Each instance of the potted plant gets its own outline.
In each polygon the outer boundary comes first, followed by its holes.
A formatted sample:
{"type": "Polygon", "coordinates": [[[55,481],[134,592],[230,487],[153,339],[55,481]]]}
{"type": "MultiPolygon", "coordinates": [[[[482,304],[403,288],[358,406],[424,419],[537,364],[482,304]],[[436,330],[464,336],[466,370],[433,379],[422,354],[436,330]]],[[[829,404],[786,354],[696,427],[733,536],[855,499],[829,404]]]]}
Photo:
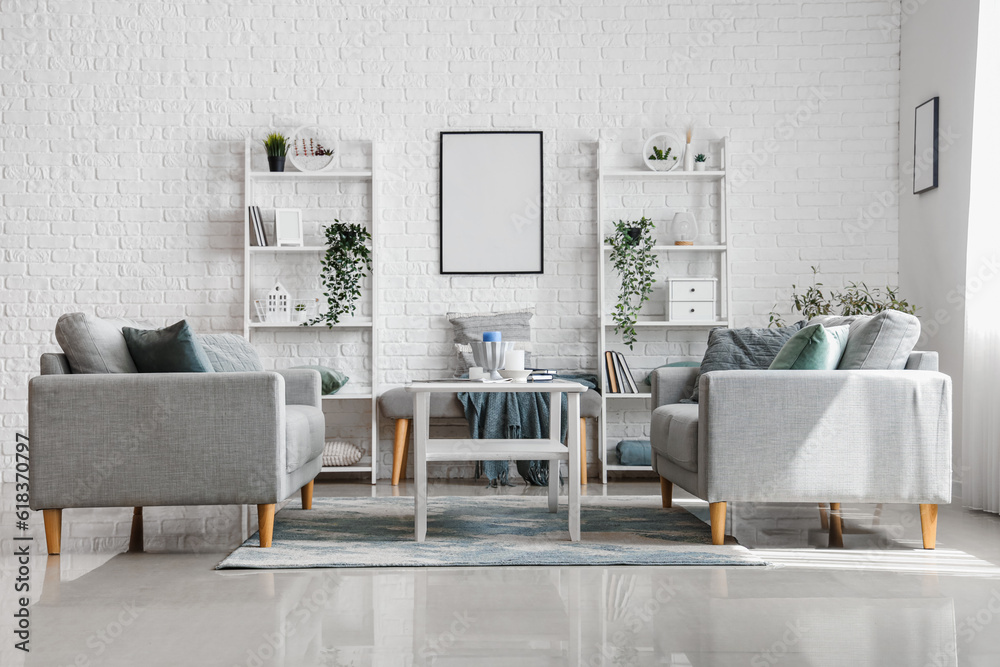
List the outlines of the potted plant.
{"type": "Polygon", "coordinates": [[[637,338],[635,325],[643,303],[649,300],[655,280],[654,272],[659,266],[658,258],[653,249],[654,243],[652,235],[653,222],[643,216],[639,221],[619,221],[615,223],[614,232],[604,240],[611,247],[610,260],[621,281],[619,296],[612,315],[616,333],[621,333],[624,342],[631,350],[637,338]]]}
{"type": "Polygon", "coordinates": [[[339,323],[342,315],[354,315],[357,303],[361,295],[361,283],[365,276],[372,271],[371,252],[369,245],[372,239],[370,232],[363,225],[341,223],[337,219],[325,229],[327,250],[321,262],[322,271],[321,278],[327,303],[327,310],[307,322],[303,325],[324,324],[331,328],[339,323]]]}
{"type": "MultiPolygon", "coordinates": [[[[792,300],[793,312],[807,320],[823,315],[837,315],[841,316],[870,315],[887,310],[895,310],[914,315],[918,308],[898,296],[898,288],[891,287],[879,288],[870,288],[864,283],[850,282],[842,292],[831,290],[828,294],[823,291],[823,283],[817,281],[818,267],[812,266],[813,284],[800,294],[796,285],[792,284],[792,300]]],[[[784,319],[773,308],[769,315],[769,327],[786,327],[784,319]]]]}
{"type": "Polygon", "coordinates": [[[293,308],[293,317],[296,322],[304,322],[307,318],[307,305],[302,302],[297,302],[293,308]]]}
{"type": "Polygon", "coordinates": [[[695,166],[694,164],[695,171],[705,171],[706,167],[706,156],[704,153],[700,153],[694,156],[695,166]]]}
{"type": "Polygon", "coordinates": [[[648,158],[647,158],[653,169],[659,171],[667,171],[673,168],[676,164],[677,158],[675,155],[671,155],[673,148],[667,146],[665,151],[654,145],[648,158]]]}
{"type": "Polygon", "coordinates": [[[271,133],[263,142],[265,148],[268,161],[269,171],[274,172],[283,172],[284,169],[285,157],[287,153],[287,142],[285,137],[279,133],[271,133]]]}

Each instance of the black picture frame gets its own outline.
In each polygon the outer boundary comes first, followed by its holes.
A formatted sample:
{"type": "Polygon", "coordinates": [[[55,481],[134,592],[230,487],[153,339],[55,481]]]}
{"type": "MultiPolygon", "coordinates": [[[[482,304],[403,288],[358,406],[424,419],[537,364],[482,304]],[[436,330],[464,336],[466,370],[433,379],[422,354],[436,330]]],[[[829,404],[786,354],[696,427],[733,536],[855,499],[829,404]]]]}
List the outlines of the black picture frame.
{"type": "MultiPolygon", "coordinates": [[[[527,275],[544,274],[544,133],[539,130],[522,130],[506,131],[440,131],[439,194],[439,267],[442,275],[527,275]],[[512,192],[511,197],[524,203],[520,212],[514,213],[501,211],[496,215],[507,220],[503,224],[512,225],[523,242],[519,248],[529,248],[529,252],[513,252],[508,249],[504,255],[498,255],[501,248],[484,243],[469,248],[464,232],[475,228],[480,231],[469,234],[479,234],[491,222],[451,213],[458,190],[469,191],[493,186],[485,173],[476,174],[475,169],[464,168],[462,164],[449,166],[448,159],[458,160],[456,150],[464,143],[470,144],[463,150],[469,150],[473,143],[459,141],[464,138],[488,137],[492,139],[513,136],[525,137],[531,135],[537,138],[537,162],[538,184],[535,192],[532,172],[535,159],[533,154],[523,156],[523,164],[529,167],[521,180],[526,192],[512,192]],[[460,188],[454,183],[455,173],[461,174],[470,189],[460,188]],[[481,269],[465,258],[471,253],[478,253],[476,263],[488,265],[481,269]],[[537,255],[532,251],[536,242],[538,250],[537,255]]],[[[510,238],[511,229],[498,227],[493,240],[502,241],[510,238]]],[[[533,142],[524,142],[526,147],[529,143],[535,151],[533,142]]],[[[484,152],[484,157],[489,159],[489,152],[484,152]]],[[[511,204],[516,208],[521,204],[511,204]]]]}
{"type": "Polygon", "coordinates": [[[938,176],[939,154],[938,146],[939,124],[939,97],[936,96],[915,107],[914,122],[913,194],[920,194],[938,187],[938,176]]]}

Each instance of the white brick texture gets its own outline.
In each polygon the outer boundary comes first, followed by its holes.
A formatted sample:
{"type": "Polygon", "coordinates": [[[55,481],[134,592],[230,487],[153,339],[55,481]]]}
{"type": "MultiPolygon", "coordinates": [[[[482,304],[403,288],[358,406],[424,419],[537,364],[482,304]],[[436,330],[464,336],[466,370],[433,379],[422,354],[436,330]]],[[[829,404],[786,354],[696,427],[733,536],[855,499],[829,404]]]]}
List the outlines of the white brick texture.
{"type": "MultiPolygon", "coordinates": [[[[341,141],[375,139],[382,149],[380,298],[384,384],[437,375],[450,366],[448,312],[535,305],[536,359],[567,369],[596,368],[595,140],[599,138],[636,165],[647,132],[694,122],[699,131],[729,137],[733,174],[730,199],[734,309],[737,325],[764,325],[767,312],[818,266],[827,285],[896,283],[897,215],[893,206],[880,219],[858,222],[880,193],[896,190],[898,104],[898,30],[898,2],[856,2],[677,0],[507,2],[306,2],[133,2],[5,0],[0,5],[0,170],[0,302],[0,438],[4,481],[12,480],[14,431],[26,428],[26,382],[37,370],[39,353],[57,349],[52,331],[58,315],[77,310],[139,318],[163,325],[186,317],[198,332],[242,330],[243,138],[316,122],[331,127],[341,141]],[[440,276],[438,264],[438,132],[458,129],[539,129],[545,131],[545,274],[536,276],[440,276]]],[[[334,218],[364,221],[370,196],[319,197],[334,218]]],[[[696,352],[703,341],[685,332],[664,353],[696,352]]],[[[319,335],[302,338],[307,363],[325,359],[319,335]]],[[[195,520],[179,511],[152,530],[170,544],[173,519],[195,520]]],[[[391,430],[383,423],[381,474],[388,475],[391,430]]],[[[278,354],[296,355],[295,340],[276,336],[278,354]]],[[[122,513],[109,510],[88,515],[120,522],[122,513]]],[[[84,538],[83,527],[66,533],[69,539],[84,538]]]]}

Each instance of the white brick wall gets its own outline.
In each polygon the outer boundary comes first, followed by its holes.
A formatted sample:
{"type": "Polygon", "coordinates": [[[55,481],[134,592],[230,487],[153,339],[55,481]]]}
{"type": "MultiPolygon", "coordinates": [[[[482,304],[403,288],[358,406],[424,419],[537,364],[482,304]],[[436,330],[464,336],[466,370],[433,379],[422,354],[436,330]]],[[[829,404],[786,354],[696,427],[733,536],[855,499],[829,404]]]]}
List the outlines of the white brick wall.
{"type": "Polygon", "coordinates": [[[731,199],[734,310],[738,324],[763,324],[769,309],[818,264],[828,286],[859,279],[880,283],[896,281],[896,208],[861,234],[850,234],[863,208],[893,185],[897,165],[898,33],[880,28],[899,8],[892,2],[609,1],[584,3],[405,3],[217,2],[209,3],[10,0],[2,2],[0,159],[2,320],[0,324],[0,414],[4,479],[10,479],[13,432],[26,426],[26,384],[42,351],[54,349],[53,326],[58,314],[77,309],[167,323],[185,317],[200,331],[237,331],[241,328],[242,137],[316,121],[334,127],[342,140],[368,138],[380,141],[384,152],[382,276],[383,383],[436,374],[447,367],[447,311],[535,303],[537,348],[542,361],[567,368],[593,368],[596,352],[594,139],[636,152],[647,130],[688,122],[728,137],[735,167],[731,199]],[[542,277],[440,277],[437,264],[437,142],[440,129],[544,129],[546,141],[546,272],[542,277]]]}

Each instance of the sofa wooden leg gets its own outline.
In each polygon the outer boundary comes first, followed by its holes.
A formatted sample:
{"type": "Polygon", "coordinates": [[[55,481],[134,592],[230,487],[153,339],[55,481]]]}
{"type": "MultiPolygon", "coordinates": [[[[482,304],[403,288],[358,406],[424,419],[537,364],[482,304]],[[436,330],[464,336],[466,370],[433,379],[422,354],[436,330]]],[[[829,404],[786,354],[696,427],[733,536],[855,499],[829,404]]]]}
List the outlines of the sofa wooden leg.
{"type": "Polygon", "coordinates": [[[713,545],[723,545],[725,540],[726,518],[726,502],[710,502],[710,519],[712,539],[713,545]]]}
{"type": "Polygon", "coordinates": [[[302,509],[307,510],[312,509],[313,494],[314,488],[314,480],[311,480],[300,489],[301,497],[301,501],[302,509]]]}
{"type": "Polygon", "coordinates": [[[45,530],[47,547],[49,555],[59,555],[61,547],[61,523],[62,509],[45,509],[43,512],[43,519],[45,530]]]}
{"type": "Polygon", "coordinates": [[[829,530],[829,517],[826,503],[819,503],[818,506],[820,515],[821,525],[821,529],[825,530],[829,530]]]}
{"type": "Polygon", "coordinates": [[[843,539],[843,522],[841,514],[841,504],[832,502],[829,505],[830,511],[829,546],[835,548],[841,548],[844,546],[843,539]]]}
{"type": "Polygon", "coordinates": [[[395,426],[395,434],[393,456],[392,485],[397,486],[401,477],[405,472],[406,460],[407,438],[410,422],[408,419],[397,419],[395,426]]]}
{"type": "Polygon", "coordinates": [[[261,548],[269,548],[272,543],[275,508],[275,504],[257,504],[260,545],[261,548]]]}
{"type": "Polygon", "coordinates": [[[660,485],[662,504],[663,508],[672,508],[672,482],[661,476],[660,479],[660,485]]]}
{"type": "Polygon", "coordinates": [[[936,545],[936,536],[938,509],[937,504],[920,504],[920,513],[923,544],[924,549],[934,549],[936,545]]]}
{"type": "Polygon", "coordinates": [[[132,518],[131,529],[128,550],[130,552],[144,552],[143,516],[143,507],[134,507],[132,518]]]}
{"type": "Polygon", "coordinates": [[[586,418],[580,418],[580,447],[581,469],[581,485],[587,485],[587,470],[586,447],[587,437],[586,422],[586,418]]]}

